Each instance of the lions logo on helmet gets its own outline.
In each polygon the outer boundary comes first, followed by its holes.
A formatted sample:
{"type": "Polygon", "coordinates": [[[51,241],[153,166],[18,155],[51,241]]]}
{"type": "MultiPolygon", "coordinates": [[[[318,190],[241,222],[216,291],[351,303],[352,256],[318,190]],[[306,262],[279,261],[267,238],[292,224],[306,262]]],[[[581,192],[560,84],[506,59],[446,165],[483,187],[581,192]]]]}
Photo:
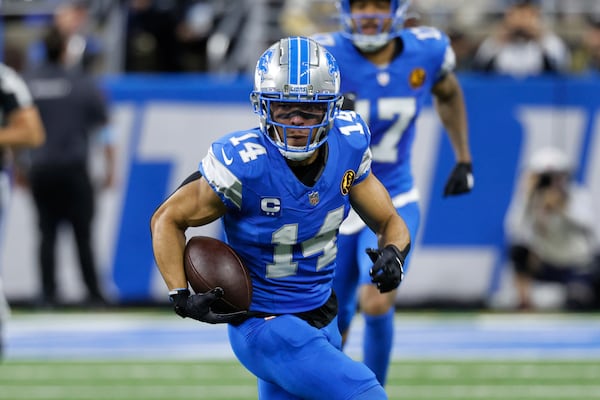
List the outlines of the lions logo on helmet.
{"type": "Polygon", "coordinates": [[[327,52],[325,55],[327,59],[329,68],[329,73],[332,77],[334,79],[339,79],[339,73],[340,75],[339,67],[336,61],[331,53],[327,52]]]}
{"type": "Polygon", "coordinates": [[[310,38],[302,37],[292,37],[279,40],[263,53],[257,63],[255,71],[254,88],[251,99],[254,111],[259,117],[261,131],[268,139],[288,159],[297,161],[309,158],[319,147],[325,143],[335,115],[339,111],[343,98],[340,93],[340,72],[336,60],[326,49],[310,38]],[[323,118],[318,124],[299,127],[276,122],[271,114],[271,102],[279,102],[323,104],[325,112],[323,118]],[[308,139],[305,146],[292,146],[287,144],[287,129],[309,129],[308,139]],[[277,127],[282,133],[282,138],[276,133],[277,127]]]}
{"type": "Polygon", "coordinates": [[[345,35],[350,38],[356,47],[363,51],[368,52],[375,51],[384,46],[392,39],[398,36],[403,27],[404,22],[408,8],[412,0],[390,0],[390,12],[386,14],[352,14],[351,9],[352,0],[342,0],[337,3],[345,35]],[[366,34],[362,32],[361,26],[362,19],[374,19],[378,21],[378,32],[375,34],[366,34]],[[390,20],[389,29],[384,28],[386,20],[390,20]]]}
{"type": "Polygon", "coordinates": [[[265,79],[264,78],[265,73],[266,74],[268,70],[268,66],[272,58],[273,54],[272,50],[267,50],[260,58],[257,64],[257,75],[260,76],[261,80],[265,79]]]}

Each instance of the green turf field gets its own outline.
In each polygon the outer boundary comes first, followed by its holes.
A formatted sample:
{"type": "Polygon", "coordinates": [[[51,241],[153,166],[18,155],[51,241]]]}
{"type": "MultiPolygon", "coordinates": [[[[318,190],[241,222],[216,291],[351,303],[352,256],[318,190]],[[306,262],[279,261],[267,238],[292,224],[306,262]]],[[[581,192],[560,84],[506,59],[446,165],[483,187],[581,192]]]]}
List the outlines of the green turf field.
{"type": "MultiPolygon", "coordinates": [[[[14,400],[35,399],[79,400],[196,399],[225,399],[230,400],[257,399],[255,379],[235,361],[167,361],[126,361],[120,362],[99,361],[67,362],[5,361],[0,367],[0,399],[14,400]]],[[[394,362],[391,368],[387,389],[390,399],[459,399],[463,400],[478,399],[494,400],[499,399],[559,399],[563,400],[600,399],[600,363],[596,361],[545,361],[436,361],[394,362]]]]}

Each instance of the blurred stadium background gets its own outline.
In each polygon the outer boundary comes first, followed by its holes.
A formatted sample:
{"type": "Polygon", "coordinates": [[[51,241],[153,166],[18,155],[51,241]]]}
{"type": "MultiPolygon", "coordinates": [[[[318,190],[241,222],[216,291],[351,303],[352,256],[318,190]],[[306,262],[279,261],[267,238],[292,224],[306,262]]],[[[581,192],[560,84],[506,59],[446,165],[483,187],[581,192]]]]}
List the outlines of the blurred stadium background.
{"type": "MultiPolygon", "coordinates": [[[[94,313],[78,309],[82,294],[70,232],[66,232],[60,248],[60,288],[68,307],[50,312],[31,309],[38,293],[33,212],[30,196],[19,188],[14,192],[0,255],[5,291],[14,311],[5,328],[5,362],[0,365],[0,399],[180,399],[192,397],[218,399],[256,399],[254,378],[235,362],[222,328],[176,319],[166,303],[165,288],[153,263],[148,224],[152,211],[196,166],[213,139],[229,131],[257,124],[248,101],[255,59],[269,43],[286,34],[307,34],[336,27],[332,1],[236,0],[90,0],[87,30],[102,45],[90,68],[108,93],[118,149],[118,186],[99,198],[95,237],[103,280],[114,307],[94,313]]],[[[458,72],[466,94],[477,188],[469,197],[442,199],[442,186],[454,162],[450,147],[431,108],[420,117],[413,162],[422,197],[423,225],[415,246],[411,272],[398,298],[398,328],[389,388],[391,398],[428,399],[600,399],[600,319],[596,313],[562,314],[563,288],[555,285],[538,285],[533,296],[541,314],[512,314],[515,298],[504,246],[503,220],[523,161],[533,149],[548,143],[562,146],[577,167],[576,178],[591,187],[596,203],[600,204],[600,78],[581,73],[585,60],[580,38],[589,17],[600,11],[599,0],[541,0],[546,23],[567,41],[573,54],[572,72],[566,76],[517,79],[482,76],[463,69],[458,72]]],[[[23,66],[35,53],[35,44],[61,0],[1,0],[0,34],[5,62],[23,66]]],[[[471,47],[483,39],[502,13],[505,0],[413,0],[422,22],[438,26],[457,38],[467,35],[471,47]]],[[[355,356],[359,355],[361,320],[357,319],[348,350],[355,356]]],[[[219,235],[216,224],[189,233],[219,235]]]]}
{"type": "MultiPolygon", "coordinates": [[[[109,99],[118,152],[118,187],[99,195],[95,237],[103,280],[113,302],[119,305],[165,303],[164,286],[155,267],[150,246],[148,223],[152,211],[197,165],[213,139],[232,130],[258,124],[248,102],[256,56],[280,35],[336,29],[334,1],[239,0],[228,2],[205,0],[29,0],[2,0],[2,29],[5,62],[22,68],[39,58],[39,38],[59,5],[71,1],[87,6],[88,17],[79,28],[91,53],[87,68],[97,76],[109,99]]],[[[442,186],[453,164],[452,152],[436,115],[429,108],[421,115],[413,162],[422,197],[423,223],[419,238],[415,238],[413,269],[398,299],[399,307],[429,306],[511,309],[515,302],[510,270],[505,257],[503,218],[512,195],[521,164],[533,149],[550,143],[564,148],[576,167],[576,178],[591,187],[596,203],[600,204],[600,78],[579,72],[575,55],[572,73],[560,76],[513,79],[477,74],[467,70],[458,72],[466,94],[477,188],[471,195],[454,199],[442,199],[442,186]]],[[[14,194],[2,243],[1,261],[7,296],[13,305],[28,305],[37,295],[35,248],[36,237],[30,195],[18,188],[14,194]]],[[[430,23],[449,31],[466,33],[473,44],[481,40],[501,16],[507,0],[475,0],[467,3],[457,0],[413,0],[413,12],[424,23],[430,23]]],[[[574,55],[578,54],[587,21],[600,11],[598,0],[540,0],[547,26],[559,32],[569,44],[574,55]]],[[[60,250],[61,263],[59,274],[64,301],[77,303],[82,295],[69,231],[65,233],[60,250]]],[[[544,285],[535,291],[534,299],[542,309],[557,309],[565,296],[560,286],[544,285]]],[[[214,225],[189,234],[218,235],[218,226],[214,225]]],[[[102,167],[99,159],[93,163],[97,171],[102,167]]]]}

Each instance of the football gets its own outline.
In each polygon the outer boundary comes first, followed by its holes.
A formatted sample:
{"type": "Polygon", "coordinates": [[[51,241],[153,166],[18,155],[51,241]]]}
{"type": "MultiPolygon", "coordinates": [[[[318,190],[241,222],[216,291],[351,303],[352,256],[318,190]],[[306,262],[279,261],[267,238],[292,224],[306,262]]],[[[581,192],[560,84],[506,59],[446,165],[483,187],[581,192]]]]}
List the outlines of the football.
{"type": "Polygon", "coordinates": [[[252,285],[249,273],[243,262],[232,248],[222,241],[211,237],[201,236],[194,236],[187,241],[184,252],[184,268],[188,282],[195,293],[203,293],[220,286],[224,291],[224,296],[212,305],[213,312],[226,313],[245,310],[249,310],[252,294],[252,285]]]}

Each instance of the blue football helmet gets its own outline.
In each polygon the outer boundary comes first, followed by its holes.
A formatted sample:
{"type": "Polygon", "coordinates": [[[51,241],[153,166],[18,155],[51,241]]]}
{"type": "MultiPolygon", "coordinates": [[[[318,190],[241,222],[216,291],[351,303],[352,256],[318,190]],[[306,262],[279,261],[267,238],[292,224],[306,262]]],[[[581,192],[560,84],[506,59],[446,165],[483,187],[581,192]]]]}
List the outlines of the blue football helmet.
{"type": "Polygon", "coordinates": [[[316,149],[325,143],[335,115],[340,109],[343,99],[340,93],[340,72],[336,60],[326,49],[312,39],[304,37],[288,37],[280,40],[267,49],[258,60],[255,71],[254,89],[250,96],[254,111],[259,116],[261,131],[279,150],[286,159],[297,161],[306,159],[314,153],[316,149]],[[319,124],[302,126],[287,125],[274,121],[270,106],[274,102],[323,104],[324,116],[319,124]],[[309,129],[308,139],[305,146],[288,146],[287,129],[309,129]]]}
{"type": "Polygon", "coordinates": [[[352,0],[340,0],[337,4],[339,10],[344,33],[360,50],[367,52],[372,52],[382,47],[392,39],[398,36],[403,27],[404,22],[411,0],[390,0],[390,12],[385,14],[352,14],[351,9],[352,0]],[[366,34],[362,33],[361,23],[363,19],[372,19],[378,21],[378,32],[375,34],[366,34]],[[389,29],[385,31],[384,23],[387,18],[391,21],[389,29]]]}

